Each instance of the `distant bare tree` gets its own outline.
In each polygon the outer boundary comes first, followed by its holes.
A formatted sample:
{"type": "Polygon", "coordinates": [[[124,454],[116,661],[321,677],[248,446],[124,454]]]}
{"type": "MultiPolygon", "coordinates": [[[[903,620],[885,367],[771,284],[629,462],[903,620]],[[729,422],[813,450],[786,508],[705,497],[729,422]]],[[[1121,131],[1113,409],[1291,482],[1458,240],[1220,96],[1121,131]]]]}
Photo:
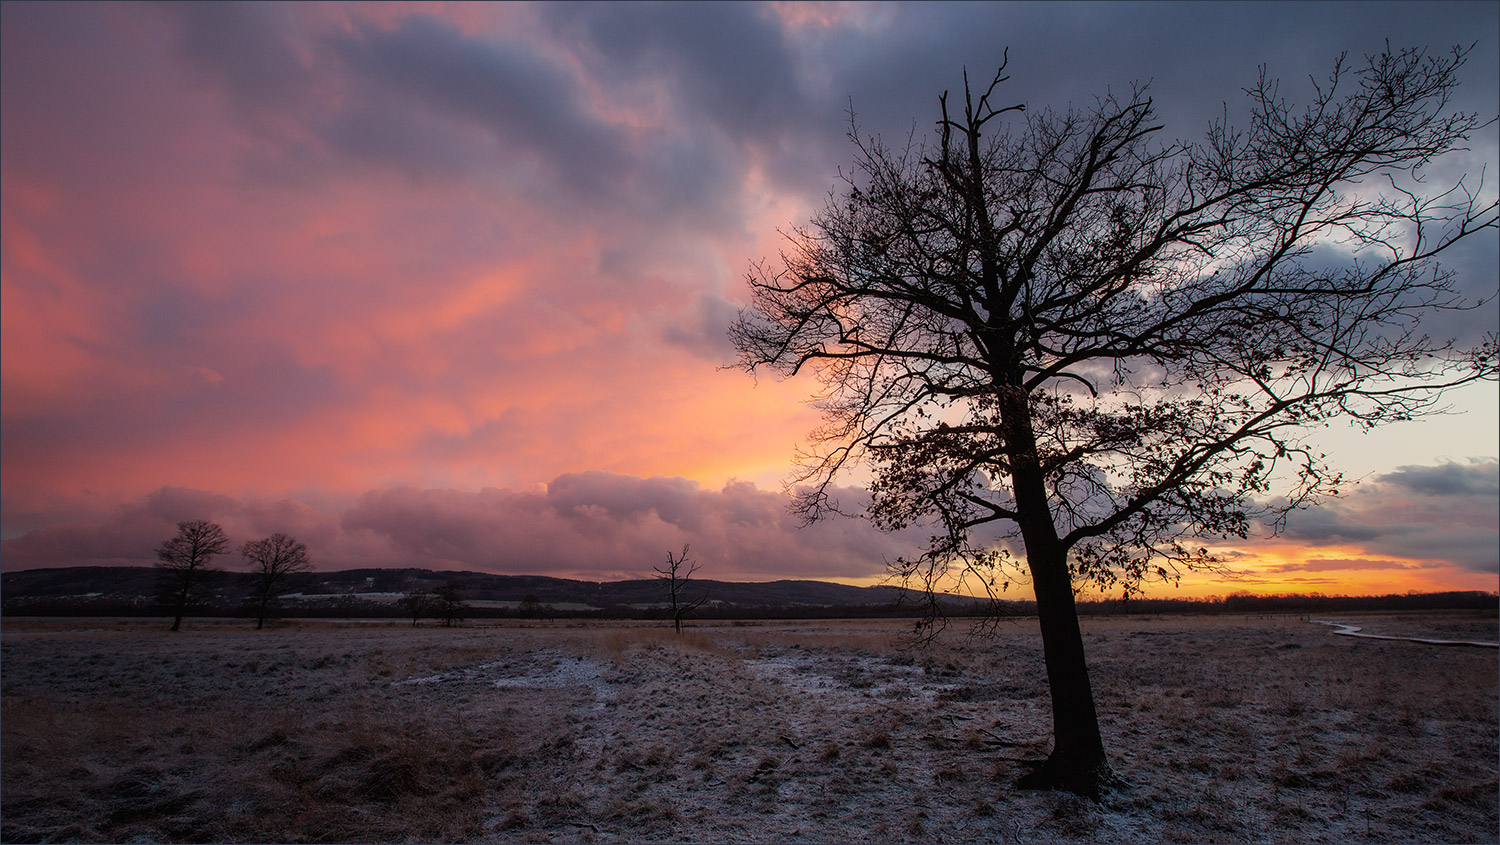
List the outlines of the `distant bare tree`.
{"type": "Polygon", "coordinates": [[[671,612],[675,631],[680,635],[683,619],[703,604],[707,597],[706,593],[694,599],[687,599],[684,595],[686,586],[692,575],[701,567],[696,563],[690,563],[687,558],[689,546],[685,544],[680,555],[675,557],[669,552],[666,566],[653,568],[660,575],[659,579],[667,589],[671,612]]]}
{"type": "Polygon", "coordinates": [[[542,607],[537,596],[531,594],[527,594],[520,603],[518,609],[518,615],[524,618],[539,618],[542,613],[542,607]]]}
{"type": "Polygon", "coordinates": [[[311,570],[312,566],[307,555],[307,547],[290,536],[282,533],[275,533],[264,539],[247,541],[242,548],[242,554],[252,567],[253,593],[258,609],[256,630],[262,629],[272,600],[285,590],[288,580],[286,576],[311,570]]]}
{"type": "Polygon", "coordinates": [[[179,522],[177,535],[161,544],[156,553],[159,561],[157,566],[162,575],[162,593],[172,609],[174,619],[170,631],[179,631],[185,609],[193,591],[202,585],[206,576],[215,571],[213,558],[229,551],[230,542],[219,525],[205,521],[179,522]]]}
{"type": "Polygon", "coordinates": [[[442,620],[444,627],[452,627],[457,621],[462,621],[467,605],[463,600],[460,589],[456,583],[450,582],[431,592],[431,606],[437,618],[442,620]]]}
{"type": "Polygon", "coordinates": [[[406,590],[401,600],[402,605],[410,615],[412,627],[417,627],[420,618],[429,612],[432,602],[432,595],[430,591],[414,587],[406,590]]]}

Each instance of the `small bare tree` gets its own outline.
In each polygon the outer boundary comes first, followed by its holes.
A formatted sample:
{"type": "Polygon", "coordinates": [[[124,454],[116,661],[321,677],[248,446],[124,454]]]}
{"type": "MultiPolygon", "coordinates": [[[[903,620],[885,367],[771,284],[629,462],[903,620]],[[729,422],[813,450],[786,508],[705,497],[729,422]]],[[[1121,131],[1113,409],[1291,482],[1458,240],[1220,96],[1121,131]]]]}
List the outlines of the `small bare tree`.
{"type": "Polygon", "coordinates": [[[219,525],[202,520],[179,522],[177,535],[161,544],[157,550],[158,568],[162,576],[162,593],[172,610],[174,621],[169,629],[174,632],[179,631],[186,606],[194,590],[201,587],[208,575],[215,571],[213,558],[229,551],[230,542],[219,525]]]}
{"type": "Polygon", "coordinates": [[[287,586],[289,575],[309,571],[313,568],[308,558],[306,545],[285,534],[275,533],[264,539],[247,541],[242,548],[242,554],[252,568],[253,583],[252,588],[258,611],[256,630],[262,630],[271,603],[287,586]]]}
{"type": "Polygon", "coordinates": [[[457,622],[462,620],[467,606],[463,599],[458,585],[452,581],[431,592],[430,596],[431,606],[436,617],[442,620],[444,627],[451,627],[457,622]]]}
{"type": "Polygon", "coordinates": [[[432,596],[430,591],[417,587],[411,587],[402,595],[401,605],[405,608],[411,619],[411,627],[418,627],[419,619],[430,611],[432,596]]]}
{"type": "Polygon", "coordinates": [[[680,555],[675,557],[669,552],[666,566],[653,568],[659,575],[659,580],[666,587],[675,631],[681,633],[683,619],[703,604],[707,597],[706,592],[694,599],[687,599],[684,594],[686,586],[692,575],[700,568],[697,563],[689,562],[687,556],[690,547],[685,544],[680,555]]]}
{"type": "Polygon", "coordinates": [[[518,615],[523,618],[539,618],[542,614],[542,606],[537,596],[533,594],[527,594],[520,603],[518,609],[518,615]]]}

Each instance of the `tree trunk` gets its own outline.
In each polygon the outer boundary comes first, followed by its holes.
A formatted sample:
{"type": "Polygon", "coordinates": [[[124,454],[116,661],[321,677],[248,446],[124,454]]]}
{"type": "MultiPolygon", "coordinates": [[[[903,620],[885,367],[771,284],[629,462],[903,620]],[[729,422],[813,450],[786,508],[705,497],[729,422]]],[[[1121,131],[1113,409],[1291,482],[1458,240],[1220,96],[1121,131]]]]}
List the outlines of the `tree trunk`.
{"type": "Polygon", "coordinates": [[[677,568],[676,564],[672,564],[669,579],[669,594],[672,617],[674,622],[674,631],[678,636],[681,632],[681,615],[678,608],[677,593],[678,588],[676,572],[677,568]]]}
{"type": "Polygon", "coordinates": [[[1100,732],[1066,558],[1058,549],[1035,554],[1028,541],[1027,555],[1035,592],[1051,698],[1054,726],[1054,748],[1042,766],[1021,780],[1022,787],[1060,788],[1084,795],[1097,796],[1100,787],[1111,778],[1100,732]]]}
{"type": "Polygon", "coordinates": [[[178,632],[180,629],[191,587],[189,581],[182,589],[178,598],[175,604],[175,609],[174,620],[170,628],[170,632],[178,632]]]}
{"type": "Polygon", "coordinates": [[[1066,550],[1057,534],[1036,449],[1027,400],[1019,389],[1008,390],[1005,415],[1010,424],[1006,435],[1010,450],[1012,488],[1037,605],[1054,720],[1054,747],[1042,766],[1020,780],[1024,788],[1057,788],[1096,797],[1101,786],[1113,779],[1103,747],[1079,625],[1066,550]]]}

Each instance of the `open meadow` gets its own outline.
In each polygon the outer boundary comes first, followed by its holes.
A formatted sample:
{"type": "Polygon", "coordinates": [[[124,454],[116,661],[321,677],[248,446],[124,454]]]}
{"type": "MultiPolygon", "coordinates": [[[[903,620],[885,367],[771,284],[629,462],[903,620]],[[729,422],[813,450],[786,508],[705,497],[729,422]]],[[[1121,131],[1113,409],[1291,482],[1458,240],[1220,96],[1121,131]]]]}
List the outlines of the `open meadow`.
{"type": "MultiPolygon", "coordinates": [[[[926,648],[902,649],[903,621],[696,623],[679,637],[658,623],[566,623],[414,629],[397,623],[287,622],[257,633],[243,620],[189,620],[177,635],[162,620],[4,619],[0,709],[0,840],[43,841],[1006,841],[1490,842],[1496,840],[1500,728],[1496,650],[1350,638],[1296,616],[1126,617],[1083,620],[1106,745],[1123,784],[1097,803],[1066,794],[1016,791],[1013,781],[1047,751],[1050,718],[1035,620],[1005,621],[991,637],[969,638],[959,623],[926,648]]],[[[1492,613],[1338,615],[1366,632],[1495,641],[1497,622],[1492,613]]]]}

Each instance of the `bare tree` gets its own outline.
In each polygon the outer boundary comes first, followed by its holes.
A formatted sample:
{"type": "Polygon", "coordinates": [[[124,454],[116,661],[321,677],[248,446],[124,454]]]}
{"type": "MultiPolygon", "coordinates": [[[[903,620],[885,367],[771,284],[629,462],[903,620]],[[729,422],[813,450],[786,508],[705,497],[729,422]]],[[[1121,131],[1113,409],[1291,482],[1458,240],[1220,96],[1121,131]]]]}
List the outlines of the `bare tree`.
{"type": "Polygon", "coordinates": [[[193,593],[215,569],[213,558],[229,551],[230,542],[219,525],[205,521],[179,522],[177,535],[161,544],[156,553],[158,560],[157,566],[162,576],[162,592],[174,616],[170,631],[179,631],[186,606],[193,593]]]}
{"type": "Polygon", "coordinates": [[[433,590],[429,595],[430,607],[435,616],[442,620],[444,627],[451,627],[457,622],[462,620],[467,607],[463,599],[459,586],[453,582],[449,582],[433,590]]]}
{"type": "Polygon", "coordinates": [[[895,151],[851,128],[857,167],[809,226],[793,230],[781,261],[751,268],[753,303],[730,328],[744,368],[794,376],[807,367],[818,376],[824,420],[796,478],[799,512],[810,521],[837,510],[833,481],[858,464],[875,470],[867,516],[885,530],[928,524],[935,536],[923,555],[894,565],[906,583],[984,590],[993,598],[1020,577],[1035,591],[1052,703],[1054,742],[1049,757],[1021,782],[1091,794],[1110,779],[1075,610],[1074,586],[1089,583],[1134,594],[1146,578],[1176,579],[1184,569],[1216,566],[1211,539],[1246,537],[1258,521],[1277,532],[1290,512],[1336,493],[1342,478],[1304,438],[1308,430],[1342,417],[1370,427],[1430,412],[1445,388],[1496,376],[1494,333],[1469,348],[1427,338],[1418,322],[1440,310],[1471,307],[1437,257],[1456,243],[1496,227],[1496,209],[1467,178],[1436,187],[1426,166],[1461,146],[1482,121],[1447,108],[1465,50],[1439,56],[1408,50],[1377,55],[1354,69],[1342,57],[1302,110],[1287,105],[1266,73],[1248,92],[1252,118],[1244,131],[1220,122],[1198,143],[1162,142],[1145,89],[1102,97],[1090,111],[1058,113],[995,104],[1005,64],[981,93],[966,86],[959,107],[942,95],[935,139],[895,151]]]}
{"type": "Polygon", "coordinates": [[[653,567],[659,576],[658,580],[666,587],[670,610],[676,633],[681,633],[683,619],[703,604],[707,598],[706,592],[695,598],[688,598],[685,594],[686,587],[691,577],[701,567],[696,563],[690,563],[687,558],[689,546],[685,544],[680,555],[675,558],[669,551],[667,564],[663,567],[653,567]]]}
{"type": "Polygon", "coordinates": [[[540,618],[544,611],[538,597],[533,594],[527,594],[523,598],[518,607],[518,615],[522,618],[540,618]]]}
{"type": "Polygon", "coordinates": [[[422,588],[414,587],[406,590],[401,599],[401,603],[411,618],[411,626],[416,628],[421,617],[429,613],[432,603],[432,592],[422,588]]]}
{"type": "Polygon", "coordinates": [[[252,568],[252,593],[257,606],[257,631],[263,628],[270,604],[286,587],[290,575],[309,571],[313,568],[308,557],[306,545],[285,534],[275,533],[264,539],[247,541],[242,548],[242,554],[252,568]]]}

